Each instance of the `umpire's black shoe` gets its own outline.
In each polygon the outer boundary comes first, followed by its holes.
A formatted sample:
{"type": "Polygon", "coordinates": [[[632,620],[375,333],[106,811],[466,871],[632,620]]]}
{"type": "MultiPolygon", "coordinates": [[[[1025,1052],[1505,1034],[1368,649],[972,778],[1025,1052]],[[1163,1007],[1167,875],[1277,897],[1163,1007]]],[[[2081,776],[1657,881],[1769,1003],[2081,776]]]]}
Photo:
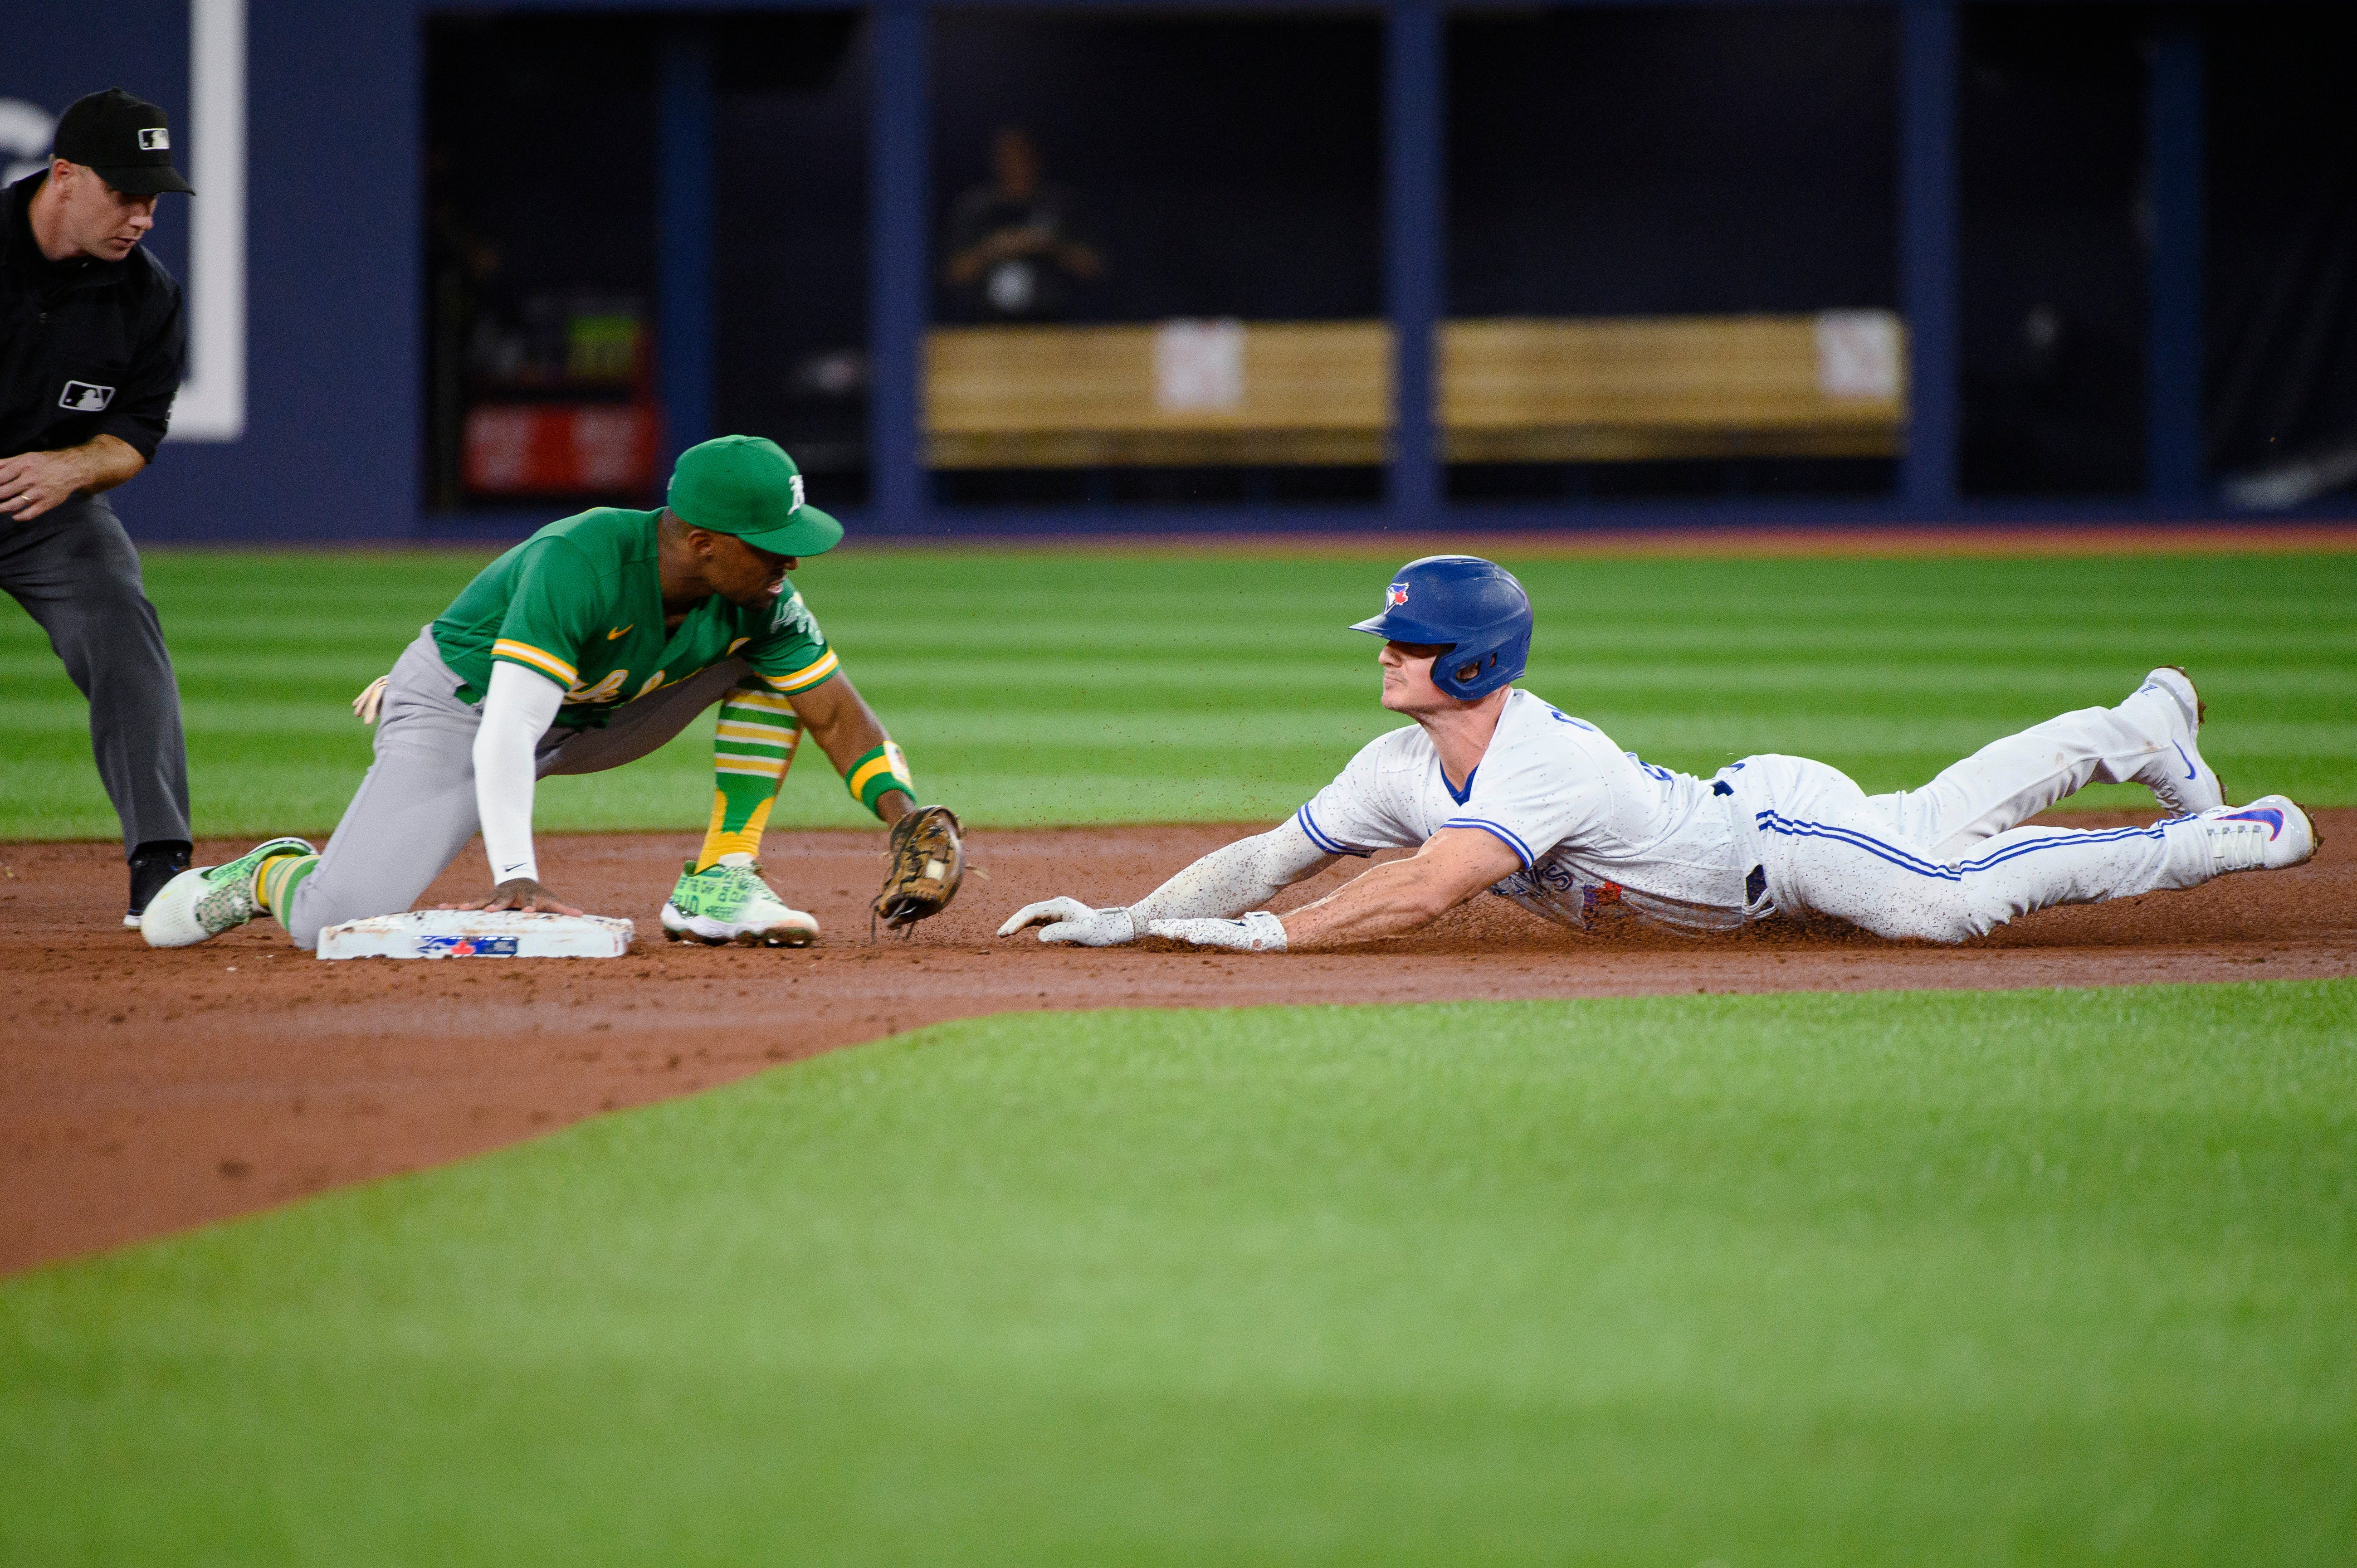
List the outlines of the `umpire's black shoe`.
{"type": "Polygon", "coordinates": [[[129,860],[130,896],[128,911],[123,924],[136,929],[148,902],[175,876],[190,866],[193,845],[187,843],[165,841],[143,843],[134,852],[129,860]]]}

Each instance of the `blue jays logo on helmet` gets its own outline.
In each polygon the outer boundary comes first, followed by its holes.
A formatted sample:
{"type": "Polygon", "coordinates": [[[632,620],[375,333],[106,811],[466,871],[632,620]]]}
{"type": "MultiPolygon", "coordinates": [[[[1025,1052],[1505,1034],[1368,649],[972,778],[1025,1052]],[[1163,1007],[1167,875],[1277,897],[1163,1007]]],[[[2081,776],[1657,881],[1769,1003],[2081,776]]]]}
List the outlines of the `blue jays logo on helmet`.
{"type": "Polygon", "coordinates": [[[1526,670],[1534,618],[1527,594],[1512,575],[1495,564],[1471,555],[1436,555],[1410,562],[1396,574],[1386,593],[1384,610],[1375,618],[1354,624],[1352,628],[1395,641],[1444,647],[1448,651],[1435,660],[1432,675],[1435,686],[1449,695],[1470,701],[1508,684],[1526,670]]]}

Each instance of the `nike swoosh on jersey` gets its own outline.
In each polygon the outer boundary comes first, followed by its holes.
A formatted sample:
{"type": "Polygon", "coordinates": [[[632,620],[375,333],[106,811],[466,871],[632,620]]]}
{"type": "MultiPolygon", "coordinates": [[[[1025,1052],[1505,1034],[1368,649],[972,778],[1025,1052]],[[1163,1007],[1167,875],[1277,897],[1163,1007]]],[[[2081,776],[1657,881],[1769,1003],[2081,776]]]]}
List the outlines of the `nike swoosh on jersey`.
{"type": "Polygon", "coordinates": [[[630,625],[610,630],[608,634],[608,640],[618,639],[634,628],[635,622],[630,625]]]}
{"type": "Polygon", "coordinates": [[[2186,779],[2190,780],[2198,778],[2198,771],[2183,749],[2181,743],[2172,743],[2189,769],[2188,773],[2184,776],[2186,779]]]}

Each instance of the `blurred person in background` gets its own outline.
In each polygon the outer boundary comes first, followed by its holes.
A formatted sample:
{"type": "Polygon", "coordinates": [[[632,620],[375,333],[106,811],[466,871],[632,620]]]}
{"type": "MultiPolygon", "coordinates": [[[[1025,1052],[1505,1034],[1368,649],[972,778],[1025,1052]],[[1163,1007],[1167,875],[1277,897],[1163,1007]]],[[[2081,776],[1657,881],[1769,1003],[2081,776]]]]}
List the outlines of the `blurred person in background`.
{"type": "Polygon", "coordinates": [[[993,147],[994,182],[969,189],[953,205],[950,224],[950,254],[942,274],[970,319],[981,321],[1034,321],[1060,319],[1069,312],[1075,289],[1099,279],[1104,268],[1099,252],[1081,238],[1076,200],[1067,188],[1043,184],[1040,157],[1028,131],[1008,126],[997,132],[993,147]]]}
{"type": "Polygon", "coordinates": [[[186,755],[177,682],[156,610],[145,596],[138,554],[103,493],[130,480],[150,462],[166,433],[185,363],[185,328],[181,286],[141,243],[152,229],[161,193],[194,194],[173,165],[168,121],[159,107],[114,88],[77,100],[58,123],[48,161],[0,193],[0,584],[43,628],[89,705],[96,769],[121,822],[131,875],[127,925],[135,926],[152,894],[189,864],[191,849],[186,755]]]}

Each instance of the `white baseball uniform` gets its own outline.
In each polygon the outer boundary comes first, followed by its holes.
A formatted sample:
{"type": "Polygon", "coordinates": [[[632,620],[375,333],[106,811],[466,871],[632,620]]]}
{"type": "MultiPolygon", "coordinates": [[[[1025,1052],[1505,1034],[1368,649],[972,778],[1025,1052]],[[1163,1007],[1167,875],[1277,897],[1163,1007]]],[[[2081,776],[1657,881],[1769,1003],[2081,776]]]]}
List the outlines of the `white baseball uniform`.
{"type": "Polygon", "coordinates": [[[1801,757],[1749,757],[1707,780],[1644,763],[1596,728],[1521,689],[1511,692],[1491,744],[1462,792],[1450,789],[1428,736],[1414,725],[1379,736],[1294,816],[1293,824],[1322,854],[1361,855],[1384,847],[1416,847],[1445,828],[1485,832],[1513,851],[1523,868],[1491,889],[1544,917],[1577,926],[1630,913],[1694,932],[1731,929],[1771,914],[1835,916],[1887,937],[1959,941],[2035,908],[2198,885],[2218,872],[2196,818],[2174,818],[2149,827],[2086,832],[2017,825],[2091,781],[2124,781],[2172,744],[2164,693],[2147,684],[2117,707],[2080,709],[1991,744],[1917,790],[1868,796],[1838,769],[1801,757]]]}

